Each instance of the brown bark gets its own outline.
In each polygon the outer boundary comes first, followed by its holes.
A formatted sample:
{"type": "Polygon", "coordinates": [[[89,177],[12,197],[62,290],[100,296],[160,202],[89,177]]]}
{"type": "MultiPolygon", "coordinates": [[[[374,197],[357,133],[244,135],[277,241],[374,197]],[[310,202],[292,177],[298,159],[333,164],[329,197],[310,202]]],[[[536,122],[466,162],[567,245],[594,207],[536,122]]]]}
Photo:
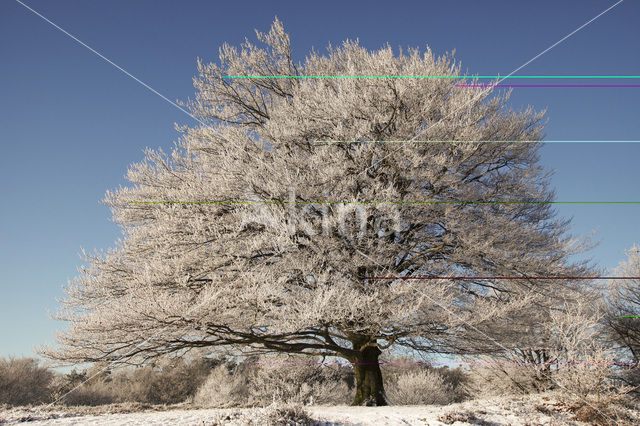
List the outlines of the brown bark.
{"type": "MultiPolygon", "coordinates": [[[[355,375],[355,386],[356,390],[353,403],[352,405],[357,406],[363,405],[370,406],[385,406],[387,403],[384,391],[383,380],[379,362],[380,349],[375,346],[367,346],[360,350],[358,355],[352,363],[355,375]]],[[[353,342],[355,347],[358,342],[353,342]]]]}

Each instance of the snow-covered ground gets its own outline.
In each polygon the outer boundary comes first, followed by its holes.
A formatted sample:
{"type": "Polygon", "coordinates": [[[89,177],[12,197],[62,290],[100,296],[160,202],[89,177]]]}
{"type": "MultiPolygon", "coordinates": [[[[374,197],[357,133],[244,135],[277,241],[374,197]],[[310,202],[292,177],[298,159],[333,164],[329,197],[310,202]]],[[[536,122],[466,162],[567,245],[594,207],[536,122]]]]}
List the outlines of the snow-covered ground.
{"type": "MultiPolygon", "coordinates": [[[[536,395],[525,397],[495,398],[471,401],[447,406],[400,406],[378,407],[324,406],[303,407],[304,412],[315,422],[302,422],[303,416],[293,410],[294,415],[284,416],[273,407],[235,409],[189,409],[185,408],[163,409],[154,408],[132,413],[110,413],[89,415],[69,409],[64,410],[56,409],[46,410],[42,408],[13,408],[0,411],[0,423],[13,424],[28,422],[32,425],[257,425],[279,424],[286,425],[306,424],[325,425],[475,425],[578,425],[593,424],[591,420],[586,423],[576,421],[576,415],[580,414],[544,395],[536,395]]],[[[626,424],[640,424],[640,415],[637,420],[626,424]]]]}

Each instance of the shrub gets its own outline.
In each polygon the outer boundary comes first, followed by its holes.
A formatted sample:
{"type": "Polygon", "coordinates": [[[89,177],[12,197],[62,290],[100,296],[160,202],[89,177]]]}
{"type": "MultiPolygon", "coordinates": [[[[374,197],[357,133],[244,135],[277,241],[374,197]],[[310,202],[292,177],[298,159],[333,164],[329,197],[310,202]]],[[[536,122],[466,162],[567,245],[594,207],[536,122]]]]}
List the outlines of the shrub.
{"type": "Polygon", "coordinates": [[[55,386],[55,399],[60,398],[60,402],[67,405],[87,405],[91,406],[121,402],[132,402],[152,404],[171,404],[183,402],[192,398],[211,370],[211,362],[204,360],[195,360],[190,362],[180,359],[173,359],[155,365],[111,371],[100,365],[96,365],[91,369],[81,372],[74,371],[57,379],[55,386]]]}
{"type": "MultiPolygon", "coordinates": [[[[554,388],[551,378],[545,373],[546,369],[531,365],[510,365],[498,364],[504,362],[504,358],[490,358],[490,361],[496,363],[496,365],[486,366],[473,366],[467,373],[468,381],[465,387],[471,395],[475,397],[505,395],[524,395],[534,393],[543,392],[554,388]]],[[[509,362],[517,363],[524,361],[511,358],[507,358],[509,362]]]]}
{"type": "Polygon", "coordinates": [[[39,366],[37,360],[32,358],[14,358],[12,357],[8,359],[0,358],[0,403],[12,405],[22,405],[42,403],[50,401],[51,395],[49,387],[54,376],[53,372],[44,367],[39,366]]]}
{"type": "Polygon", "coordinates": [[[239,374],[232,374],[232,367],[227,365],[220,365],[213,369],[197,392],[194,397],[194,403],[204,406],[221,407],[229,407],[247,404],[249,397],[247,377],[239,374]]]}
{"type": "Polygon", "coordinates": [[[491,360],[495,361],[526,362],[534,365],[496,365],[489,368],[472,368],[474,392],[486,394],[505,394],[537,392],[551,390],[557,391],[563,402],[570,404],[583,403],[613,402],[621,398],[630,389],[619,385],[615,391],[612,380],[614,373],[612,366],[615,360],[615,351],[606,345],[600,325],[602,311],[598,301],[588,295],[571,303],[567,303],[549,312],[549,320],[539,332],[547,347],[536,350],[518,350],[511,354],[504,354],[491,360]],[[544,362],[548,365],[537,365],[544,362]]]}
{"type": "MultiPolygon", "coordinates": [[[[640,310],[640,279],[627,279],[623,280],[610,280],[605,289],[605,312],[603,323],[606,337],[610,345],[618,349],[617,353],[619,361],[635,364],[622,368],[618,372],[618,379],[630,388],[636,398],[640,398],[640,371],[638,364],[640,360],[640,318],[634,317],[640,310]]],[[[619,264],[615,271],[616,276],[636,277],[640,276],[640,245],[636,244],[627,251],[627,259],[619,264]]]]}
{"type": "MultiPolygon", "coordinates": [[[[121,389],[125,389],[129,400],[145,403],[158,404],[171,404],[183,402],[194,396],[198,389],[206,379],[211,369],[207,361],[201,360],[186,362],[180,359],[174,359],[155,366],[147,366],[135,369],[126,376],[113,379],[126,386],[117,386],[121,389]]],[[[120,391],[120,400],[126,400],[127,396],[120,391]]]]}
{"type": "MultiPolygon", "coordinates": [[[[263,405],[275,402],[281,402],[291,404],[343,404],[348,403],[351,397],[347,376],[351,374],[348,368],[338,366],[318,365],[308,364],[308,358],[292,357],[287,360],[293,364],[299,361],[299,365],[257,365],[249,369],[249,403],[257,405],[263,405]]],[[[263,361],[267,362],[271,358],[264,358],[263,361]]]]}
{"type": "Polygon", "coordinates": [[[560,365],[552,377],[563,399],[569,402],[599,402],[611,403],[622,398],[629,389],[623,386],[613,390],[611,379],[614,375],[612,365],[615,360],[615,352],[603,345],[601,337],[602,331],[598,326],[600,320],[599,311],[579,303],[573,306],[566,307],[562,312],[553,312],[551,325],[554,338],[554,357],[566,365],[560,365]]]}
{"type": "Polygon", "coordinates": [[[95,384],[86,384],[78,387],[70,391],[62,396],[59,403],[70,406],[92,406],[105,405],[114,403],[118,400],[110,388],[101,383],[97,383],[95,384]]]}
{"type": "Polygon", "coordinates": [[[396,405],[410,405],[423,404],[444,405],[462,401],[468,398],[467,383],[469,379],[464,371],[458,368],[450,369],[446,367],[436,368],[426,365],[416,365],[416,359],[405,356],[393,356],[380,362],[389,363],[382,366],[382,371],[385,383],[385,392],[391,404],[396,405]]]}
{"type": "Polygon", "coordinates": [[[93,406],[109,404],[116,402],[117,398],[112,391],[109,385],[104,382],[109,373],[99,370],[99,365],[94,367],[80,372],[74,369],[70,373],[57,376],[52,383],[53,395],[53,400],[65,405],[74,406],[93,406]]]}
{"type": "Polygon", "coordinates": [[[391,380],[387,380],[386,393],[390,401],[394,405],[447,405],[455,402],[456,396],[453,386],[445,381],[444,376],[435,369],[424,368],[419,371],[409,371],[401,374],[391,380]]]}
{"type": "Polygon", "coordinates": [[[276,358],[272,357],[255,358],[251,361],[266,363],[285,360],[290,363],[300,362],[300,365],[277,365],[245,364],[221,366],[214,369],[197,393],[193,401],[200,405],[216,407],[247,406],[266,406],[275,402],[291,404],[347,404],[352,396],[349,383],[350,369],[346,367],[302,364],[304,361],[308,362],[308,358],[291,356],[285,359],[281,356],[276,358]]]}
{"type": "Polygon", "coordinates": [[[217,413],[211,426],[216,426],[228,424],[254,426],[270,425],[283,426],[302,426],[324,424],[316,421],[311,418],[301,405],[295,405],[272,404],[268,406],[260,409],[255,409],[242,412],[238,411],[229,413],[223,412],[217,413]]]}
{"type": "Polygon", "coordinates": [[[632,366],[625,366],[619,369],[618,376],[618,384],[623,385],[628,387],[631,395],[635,397],[636,399],[640,399],[640,365],[637,364],[632,366]]]}
{"type": "Polygon", "coordinates": [[[249,420],[247,424],[254,425],[272,425],[283,426],[296,425],[303,426],[317,424],[314,420],[310,418],[308,414],[301,405],[286,405],[274,404],[261,410],[255,418],[249,420]]]}

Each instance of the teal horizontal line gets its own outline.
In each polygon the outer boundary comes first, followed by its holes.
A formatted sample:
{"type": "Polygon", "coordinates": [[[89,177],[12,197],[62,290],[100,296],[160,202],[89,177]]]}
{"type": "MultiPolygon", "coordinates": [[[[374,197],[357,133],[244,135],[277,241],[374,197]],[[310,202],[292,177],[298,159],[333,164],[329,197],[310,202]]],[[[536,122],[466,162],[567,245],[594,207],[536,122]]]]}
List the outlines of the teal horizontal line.
{"type": "Polygon", "coordinates": [[[482,78],[483,79],[495,78],[510,79],[535,79],[537,78],[548,79],[635,79],[640,78],[640,76],[634,75],[544,75],[532,75],[510,76],[491,75],[483,76],[460,76],[442,75],[436,76],[414,75],[390,76],[392,75],[371,75],[367,76],[349,75],[330,75],[326,76],[314,75],[302,75],[298,76],[284,75],[258,75],[236,76],[224,75],[223,78],[297,78],[301,79],[316,78],[415,78],[438,79],[482,78]]]}
{"type": "Polygon", "coordinates": [[[242,200],[238,201],[228,200],[215,200],[213,201],[131,201],[132,204],[640,204],[640,201],[282,201],[268,200],[264,201],[242,200]]]}
{"type": "Polygon", "coordinates": [[[516,142],[523,143],[640,143],[640,140],[542,140],[500,140],[496,141],[490,140],[358,140],[346,141],[316,140],[318,141],[306,141],[315,144],[348,143],[455,143],[518,143],[516,142]]]}

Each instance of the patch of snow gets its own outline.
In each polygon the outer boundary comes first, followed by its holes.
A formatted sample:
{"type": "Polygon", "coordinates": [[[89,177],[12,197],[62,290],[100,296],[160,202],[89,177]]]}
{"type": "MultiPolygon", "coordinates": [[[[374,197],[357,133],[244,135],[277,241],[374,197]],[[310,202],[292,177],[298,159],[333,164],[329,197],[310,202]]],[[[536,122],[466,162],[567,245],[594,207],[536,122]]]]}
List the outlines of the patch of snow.
{"type": "MultiPolygon", "coordinates": [[[[573,419],[573,415],[550,398],[540,395],[531,395],[524,397],[498,397],[476,400],[445,406],[397,406],[375,407],[331,406],[315,406],[303,407],[309,417],[315,421],[314,425],[327,426],[337,426],[374,425],[378,426],[411,425],[431,426],[442,425],[547,425],[586,425],[573,419]]],[[[62,410],[15,409],[0,411],[0,418],[8,424],[27,422],[31,425],[93,425],[97,426],[126,425],[134,426],[143,425],[263,425],[274,424],[277,420],[272,407],[260,408],[192,409],[177,408],[160,411],[149,410],[140,412],[85,415],[62,410]]],[[[277,424],[300,425],[309,423],[297,423],[292,421],[277,424]]]]}

